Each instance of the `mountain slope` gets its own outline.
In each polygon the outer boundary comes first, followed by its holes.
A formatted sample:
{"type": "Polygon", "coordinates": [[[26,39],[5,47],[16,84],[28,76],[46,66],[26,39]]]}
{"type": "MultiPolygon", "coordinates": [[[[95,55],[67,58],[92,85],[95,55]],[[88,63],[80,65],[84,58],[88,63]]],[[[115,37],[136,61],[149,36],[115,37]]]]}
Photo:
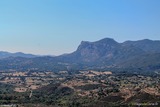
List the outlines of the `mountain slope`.
{"type": "Polygon", "coordinates": [[[136,56],[136,57],[123,62],[123,63],[118,64],[119,67],[122,68],[136,68],[134,67],[146,70],[159,69],[160,69],[160,53],[155,53],[153,54],[148,54],[136,56]]]}

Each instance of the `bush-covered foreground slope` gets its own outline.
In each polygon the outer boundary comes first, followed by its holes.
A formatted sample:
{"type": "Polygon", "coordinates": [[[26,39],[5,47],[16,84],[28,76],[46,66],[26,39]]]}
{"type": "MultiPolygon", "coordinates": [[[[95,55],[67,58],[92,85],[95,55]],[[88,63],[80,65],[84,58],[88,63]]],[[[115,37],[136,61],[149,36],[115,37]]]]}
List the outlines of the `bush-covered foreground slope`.
{"type": "Polygon", "coordinates": [[[151,105],[159,107],[160,103],[160,73],[155,71],[155,74],[144,74],[120,72],[119,73],[106,71],[105,72],[95,71],[75,71],[71,73],[66,71],[62,71],[57,73],[47,72],[38,72],[33,71],[22,75],[23,72],[19,73],[22,76],[13,75],[9,72],[10,75],[5,74],[6,76],[1,78],[0,83],[1,88],[0,89],[0,106],[5,104],[9,105],[13,104],[19,107],[121,107],[119,106],[126,107],[132,107],[140,105],[144,105],[148,107],[151,105]],[[19,80],[19,83],[15,82],[19,80]],[[20,77],[21,81],[18,79],[20,77]]]}

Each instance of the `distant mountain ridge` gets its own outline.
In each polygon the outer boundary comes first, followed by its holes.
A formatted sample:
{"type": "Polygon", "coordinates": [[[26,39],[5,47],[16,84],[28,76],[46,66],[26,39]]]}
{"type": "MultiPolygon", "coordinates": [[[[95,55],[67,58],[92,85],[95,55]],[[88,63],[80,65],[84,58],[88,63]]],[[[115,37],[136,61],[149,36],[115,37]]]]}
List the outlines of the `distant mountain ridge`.
{"type": "Polygon", "coordinates": [[[99,60],[101,62],[105,62],[103,61],[107,62],[111,61],[111,62],[116,59],[117,59],[117,58],[121,60],[121,59],[129,57],[135,55],[135,54],[138,55],[143,53],[143,50],[142,50],[138,48],[132,47],[134,46],[125,45],[125,46],[120,43],[119,43],[114,40],[109,38],[104,38],[106,39],[103,39],[99,41],[89,43],[89,41],[87,45],[84,44],[86,43],[80,43],[82,44],[78,47],[77,51],[75,51],[76,54],[80,54],[80,56],[79,57],[83,59],[85,62],[87,58],[87,61],[90,62],[99,60]]]}
{"type": "Polygon", "coordinates": [[[78,47],[76,51],[70,54],[63,56],[59,56],[59,58],[60,60],[68,63],[77,64],[81,65],[82,67],[86,66],[85,68],[89,67],[90,68],[111,68],[109,67],[116,68],[140,68],[142,67],[144,69],[149,70],[153,68],[159,69],[160,67],[158,66],[160,61],[159,62],[160,50],[160,41],[158,40],[155,41],[147,39],[135,41],[126,41],[122,43],[119,43],[114,40],[115,39],[109,38],[105,38],[95,42],[82,41],[80,45],[78,47]],[[140,64],[142,64],[137,66],[138,62],[140,64]],[[145,62],[146,60],[147,62],[147,63],[145,62]],[[156,58],[155,56],[156,53],[156,58]]]}
{"type": "Polygon", "coordinates": [[[27,54],[20,52],[12,53],[4,51],[0,51],[0,60],[1,58],[14,57],[20,57],[31,58],[38,57],[35,55],[31,54],[27,54]]]}
{"type": "Polygon", "coordinates": [[[93,42],[83,41],[81,43],[78,47],[77,50],[72,53],[68,54],[64,54],[59,56],[52,57],[46,56],[29,58],[28,60],[28,57],[23,58],[22,54],[20,59],[16,57],[12,58],[5,58],[0,60],[0,70],[7,69],[14,69],[25,70],[29,69],[46,70],[57,70],[55,71],[64,70],[73,70],[78,69],[76,70],[85,69],[101,69],[99,70],[106,69],[125,69],[149,71],[160,70],[160,41],[158,40],[155,41],[146,39],[142,40],[134,41],[126,41],[122,43],[118,43],[118,42],[111,38],[105,38],[98,41],[93,42]]]}
{"type": "Polygon", "coordinates": [[[151,52],[154,53],[160,53],[160,40],[155,40],[143,39],[145,40],[131,41],[127,41],[122,44],[125,45],[131,45],[137,48],[139,48],[146,52],[151,53],[151,52]]]}

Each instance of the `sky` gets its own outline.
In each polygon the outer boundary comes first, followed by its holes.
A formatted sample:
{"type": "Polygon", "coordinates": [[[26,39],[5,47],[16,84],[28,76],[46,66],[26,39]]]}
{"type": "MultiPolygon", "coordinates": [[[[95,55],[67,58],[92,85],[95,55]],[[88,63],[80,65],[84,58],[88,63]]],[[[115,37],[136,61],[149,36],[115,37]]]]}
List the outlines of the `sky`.
{"type": "Polygon", "coordinates": [[[145,39],[160,40],[160,0],[0,0],[0,51],[16,52],[20,52],[36,54],[41,55],[60,55],[66,53],[70,53],[76,50],[81,41],[97,41],[104,38],[112,38],[119,42],[123,42],[127,40],[134,40],[145,39]]]}

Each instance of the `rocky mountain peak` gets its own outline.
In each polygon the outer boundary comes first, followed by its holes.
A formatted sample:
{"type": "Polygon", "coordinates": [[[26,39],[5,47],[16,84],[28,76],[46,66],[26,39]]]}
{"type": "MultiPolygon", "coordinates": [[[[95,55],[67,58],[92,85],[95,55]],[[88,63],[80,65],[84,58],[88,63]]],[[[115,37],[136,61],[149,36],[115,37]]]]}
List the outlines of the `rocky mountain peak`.
{"type": "Polygon", "coordinates": [[[106,38],[102,39],[98,41],[95,42],[97,42],[111,44],[109,43],[113,43],[117,44],[117,43],[114,39],[110,38],[106,38]]]}
{"type": "Polygon", "coordinates": [[[98,41],[94,42],[82,41],[77,50],[82,50],[80,49],[89,48],[87,49],[91,48],[90,49],[95,47],[99,48],[108,47],[112,46],[110,47],[117,45],[118,45],[118,41],[117,43],[114,39],[110,38],[105,38],[103,39],[102,39],[98,41]]]}

